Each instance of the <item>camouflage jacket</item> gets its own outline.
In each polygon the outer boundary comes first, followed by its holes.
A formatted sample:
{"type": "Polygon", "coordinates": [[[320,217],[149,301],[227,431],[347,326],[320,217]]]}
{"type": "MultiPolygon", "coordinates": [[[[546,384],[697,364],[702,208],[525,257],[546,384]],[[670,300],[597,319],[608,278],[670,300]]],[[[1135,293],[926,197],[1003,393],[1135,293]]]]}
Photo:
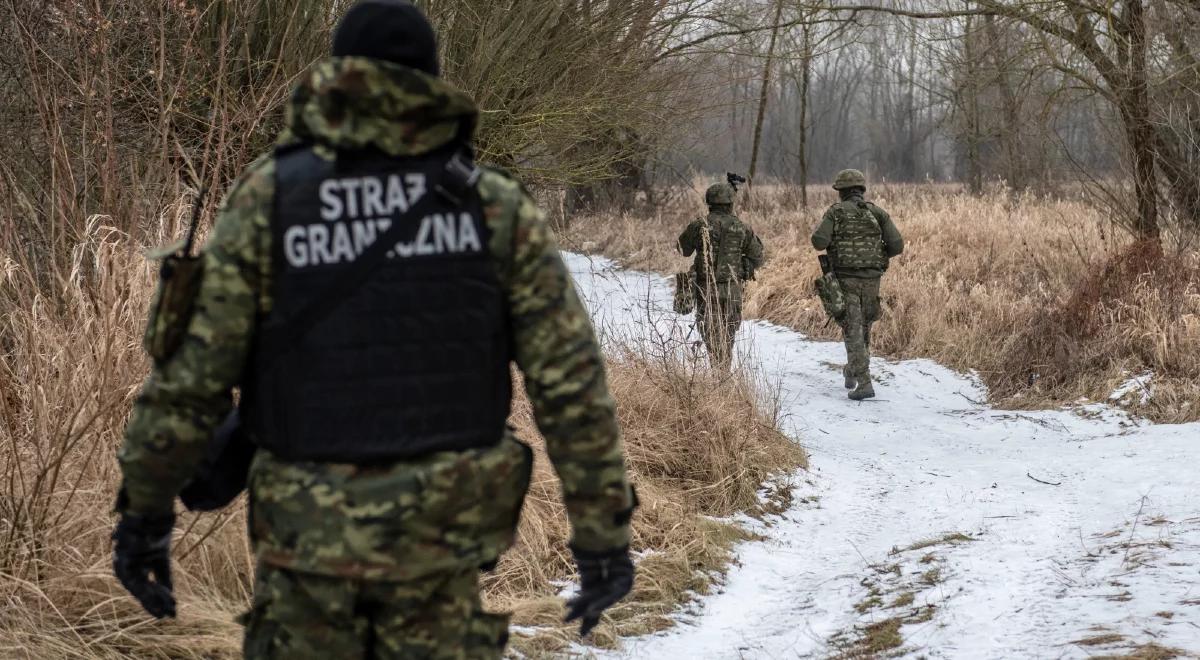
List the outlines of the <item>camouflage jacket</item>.
{"type": "MultiPolygon", "coordinates": [[[[904,251],[904,243],[902,237],[891,217],[884,209],[867,201],[868,208],[878,221],[882,235],[885,253],[888,258],[896,257],[904,251]]],[[[859,195],[850,195],[844,200],[832,206],[824,215],[821,223],[811,237],[812,244],[816,250],[827,250],[834,241],[835,218],[834,211],[840,204],[862,202],[863,198],[859,195]]],[[[837,275],[851,277],[882,277],[883,269],[837,269],[837,275]]]]}
{"type": "Polygon", "coordinates": [[[705,218],[698,219],[689,224],[678,238],[678,249],[685,256],[695,255],[693,268],[698,285],[711,281],[723,283],[731,282],[739,283],[752,278],[754,273],[762,264],[764,256],[762,243],[750,227],[731,213],[714,210],[705,218]]]}
{"type": "MultiPolygon", "coordinates": [[[[530,467],[530,453],[509,434],[496,448],[463,452],[446,452],[388,465],[286,463],[260,449],[251,471],[251,535],[258,558],[270,564],[309,572],[374,579],[405,579],[490,562],[509,544],[530,467]]],[[[603,358],[584,306],[579,300],[546,221],[520,184],[501,172],[486,169],[478,185],[491,235],[489,250],[507,295],[515,358],[552,461],[560,477],[575,546],[587,550],[605,550],[629,544],[628,512],[632,503],[614,405],[608,389],[603,358]]],[[[203,254],[204,276],[183,344],[173,357],[154,368],[137,399],[119,456],[129,510],[140,513],[166,512],[200,460],[212,430],[232,407],[231,390],[240,383],[256,326],[270,311],[272,240],[269,225],[273,194],[274,159],[268,154],[254,162],[230,189],[203,254]]],[[[472,100],[440,80],[403,68],[361,58],[331,58],[317,65],[293,96],[281,142],[303,139],[316,142],[318,152],[333,158],[332,148],[373,146],[391,155],[421,154],[442,146],[473,127],[477,112],[472,100]]]]}

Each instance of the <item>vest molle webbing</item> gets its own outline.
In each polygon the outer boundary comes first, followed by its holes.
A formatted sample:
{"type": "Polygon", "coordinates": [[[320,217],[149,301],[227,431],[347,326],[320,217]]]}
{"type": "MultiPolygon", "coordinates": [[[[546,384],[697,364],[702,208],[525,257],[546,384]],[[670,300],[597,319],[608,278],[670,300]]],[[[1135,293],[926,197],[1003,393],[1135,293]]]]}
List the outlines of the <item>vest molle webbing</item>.
{"type": "Polygon", "coordinates": [[[433,190],[451,156],[443,152],[412,158],[342,154],[336,162],[322,159],[307,147],[278,154],[273,222],[273,309],[257,334],[256,355],[270,354],[272,342],[281,341],[289,317],[332,284],[341,272],[395,221],[405,223],[394,249],[363,284],[269,364],[256,359],[242,403],[252,435],[259,444],[284,459],[354,463],[399,460],[433,452],[489,446],[501,440],[511,396],[505,295],[488,251],[488,233],[477,194],[471,194],[460,206],[442,198],[425,217],[404,217],[408,208],[433,190]]]}
{"type": "Polygon", "coordinates": [[[834,207],[835,220],[833,239],[830,248],[835,268],[840,270],[859,269],[882,269],[886,267],[887,261],[879,222],[865,203],[843,202],[834,207]]]}

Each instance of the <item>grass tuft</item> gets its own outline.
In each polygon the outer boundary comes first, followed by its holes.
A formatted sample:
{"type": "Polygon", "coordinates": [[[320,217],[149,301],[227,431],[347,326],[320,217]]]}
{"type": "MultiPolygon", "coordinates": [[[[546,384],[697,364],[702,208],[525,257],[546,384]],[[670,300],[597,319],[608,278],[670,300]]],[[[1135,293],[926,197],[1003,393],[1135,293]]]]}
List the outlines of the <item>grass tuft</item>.
{"type": "Polygon", "coordinates": [[[1123,635],[1112,633],[1106,633],[1083,638],[1070,643],[1081,646],[1093,646],[1108,645],[1118,643],[1125,639],[1123,635]]]}
{"type": "Polygon", "coordinates": [[[858,632],[857,638],[852,642],[840,648],[837,653],[832,656],[833,660],[860,660],[871,659],[880,657],[882,653],[900,648],[903,644],[903,639],[899,631],[905,622],[901,617],[891,617],[862,627],[858,632]]]}
{"type": "Polygon", "coordinates": [[[1169,660],[1182,657],[1190,657],[1187,652],[1177,649],[1150,643],[1136,647],[1128,653],[1119,655],[1089,656],[1094,660],[1169,660]]]}
{"type": "Polygon", "coordinates": [[[903,552],[921,550],[941,545],[949,545],[966,542],[974,541],[975,539],[968,535],[960,533],[948,533],[941,536],[927,539],[917,542],[901,550],[903,552]]]}
{"type": "Polygon", "coordinates": [[[935,585],[941,582],[942,579],[941,568],[933,568],[921,574],[920,579],[921,583],[927,586],[935,585]]]}

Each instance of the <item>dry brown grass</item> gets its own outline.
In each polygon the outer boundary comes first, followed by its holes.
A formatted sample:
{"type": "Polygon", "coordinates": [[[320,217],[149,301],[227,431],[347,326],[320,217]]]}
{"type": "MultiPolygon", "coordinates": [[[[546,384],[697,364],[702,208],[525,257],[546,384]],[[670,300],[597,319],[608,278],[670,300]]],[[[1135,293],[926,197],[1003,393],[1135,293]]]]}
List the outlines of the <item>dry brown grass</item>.
{"type": "Polygon", "coordinates": [[[1095,660],[1169,660],[1182,657],[1190,657],[1186,651],[1168,647],[1164,647],[1154,643],[1148,643],[1137,646],[1127,653],[1116,655],[1100,655],[1090,656],[1095,660]]]}
{"type": "Polygon", "coordinates": [[[888,652],[893,652],[903,646],[904,641],[900,631],[906,620],[900,617],[891,617],[869,624],[855,630],[854,640],[835,643],[836,652],[831,656],[834,660],[869,660],[877,658],[886,657],[888,652]]]}
{"type": "MultiPolygon", "coordinates": [[[[241,506],[217,516],[182,516],[175,541],[176,583],[181,603],[178,621],[149,622],[111,578],[108,536],[113,524],[111,510],[119,474],[114,457],[129,408],[148,366],[139,345],[154,272],[131,237],[106,228],[103,217],[91,221],[75,251],[44,279],[35,282],[14,244],[0,241],[0,517],[0,658],[205,658],[237,656],[241,631],[233,618],[246,607],[253,568],[241,506]]],[[[778,431],[771,401],[742,379],[718,380],[692,363],[654,361],[634,346],[611,357],[611,380],[642,505],[635,519],[635,549],[643,551],[636,597],[618,607],[596,634],[597,644],[612,644],[616,635],[648,631],[668,625],[668,614],[728,563],[730,545],[747,536],[740,527],[712,519],[757,509],[762,485],[805,464],[803,451],[778,431]]],[[[487,598],[496,608],[513,610],[517,624],[545,627],[534,640],[517,636],[513,644],[534,655],[557,648],[574,637],[573,628],[561,625],[560,583],[572,577],[565,544],[567,531],[557,485],[524,401],[517,401],[513,416],[521,435],[539,450],[536,477],[527,503],[518,545],[486,581],[487,598]]],[[[164,236],[179,229],[173,213],[158,223],[164,236]]]]}
{"type": "Polygon", "coordinates": [[[1115,644],[1124,640],[1125,636],[1115,633],[1105,633],[1082,638],[1070,643],[1081,646],[1099,646],[1115,644]]]}
{"type": "MultiPolygon", "coordinates": [[[[962,371],[976,370],[991,389],[994,401],[1006,406],[1031,407],[1069,403],[1083,397],[1101,401],[1132,375],[1153,371],[1153,397],[1144,405],[1138,392],[1129,397],[1130,408],[1159,421],[1200,420],[1200,253],[1170,251],[1160,260],[1113,229],[1103,214],[1081,197],[1014,198],[1000,190],[975,198],[950,185],[886,185],[873,189],[869,196],[889,210],[905,237],[907,248],[883,280],[884,316],[872,336],[875,352],[896,358],[927,357],[962,371]]],[[[812,208],[800,210],[796,188],[761,186],[738,213],[755,228],[766,244],[768,263],[747,291],[746,314],[794,328],[819,339],[837,339],[836,327],[828,324],[810,283],[820,272],[808,237],[828,204],[836,200],[834,191],[814,187],[812,208]]],[[[674,240],[685,224],[702,212],[701,183],[651,212],[571,218],[565,242],[569,248],[610,255],[631,267],[669,273],[686,268],[689,261],[673,253],[674,240]]]]}

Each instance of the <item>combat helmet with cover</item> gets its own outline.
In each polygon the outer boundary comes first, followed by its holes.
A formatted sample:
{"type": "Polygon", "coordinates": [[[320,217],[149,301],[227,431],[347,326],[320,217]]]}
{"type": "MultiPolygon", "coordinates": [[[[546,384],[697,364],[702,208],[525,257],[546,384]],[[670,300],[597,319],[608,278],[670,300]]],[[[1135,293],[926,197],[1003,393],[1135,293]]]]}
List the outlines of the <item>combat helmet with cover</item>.
{"type": "Polygon", "coordinates": [[[832,187],[839,191],[857,187],[866,188],[867,184],[866,178],[862,171],[854,169],[846,169],[839,172],[836,177],[832,187]]]}
{"type": "Polygon", "coordinates": [[[706,192],[705,197],[706,204],[710,206],[719,205],[730,205],[734,204],[735,190],[729,183],[718,183],[709,187],[706,192]]]}

